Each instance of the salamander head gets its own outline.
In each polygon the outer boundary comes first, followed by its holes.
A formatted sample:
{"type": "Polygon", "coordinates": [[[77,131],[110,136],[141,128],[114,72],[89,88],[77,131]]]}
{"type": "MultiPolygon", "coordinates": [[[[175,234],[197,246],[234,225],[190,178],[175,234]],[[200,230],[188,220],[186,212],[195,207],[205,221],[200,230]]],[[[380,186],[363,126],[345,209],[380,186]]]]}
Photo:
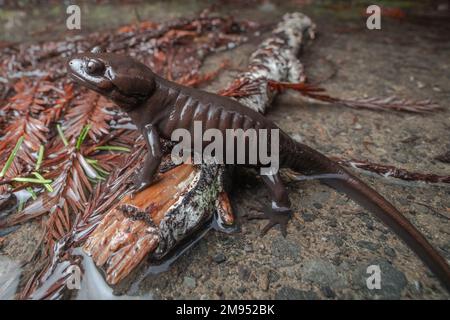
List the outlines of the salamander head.
{"type": "Polygon", "coordinates": [[[70,58],[67,64],[68,72],[72,79],[84,86],[97,92],[110,99],[125,110],[129,110],[145,101],[153,93],[155,86],[155,75],[148,67],[130,57],[109,53],[101,52],[97,46],[89,53],[78,54],[70,58]]]}

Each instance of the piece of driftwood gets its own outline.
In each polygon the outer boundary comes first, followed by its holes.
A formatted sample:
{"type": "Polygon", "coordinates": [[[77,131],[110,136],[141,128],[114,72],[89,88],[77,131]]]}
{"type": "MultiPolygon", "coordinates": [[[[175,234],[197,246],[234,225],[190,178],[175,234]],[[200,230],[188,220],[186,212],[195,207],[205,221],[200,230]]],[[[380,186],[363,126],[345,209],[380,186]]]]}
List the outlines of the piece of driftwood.
{"type": "MultiPolygon", "coordinates": [[[[162,174],[158,182],[138,194],[133,198],[126,196],[105,215],[96,229],[89,237],[83,247],[86,253],[91,255],[96,265],[104,271],[107,282],[116,285],[141,264],[146,257],[156,260],[161,260],[179,244],[215,216],[223,226],[231,226],[234,220],[226,189],[226,174],[224,166],[207,164],[197,167],[186,163],[162,174]]],[[[234,82],[221,93],[227,93],[244,105],[260,112],[264,112],[271,102],[276,91],[269,89],[268,80],[300,82],[304,80],[303,67],[296,57],[301,47],[306,31],[313,37],[314,25],[308,17],[300,13],[286,14],[267,40],[262,43],[250,58],[248,70],[238,76],[234,82]],[[237,93],[242,89],[246,94],[241,97],[237,93]]]]}
{"type": "Polygon", "coordinates": [[[334,158],[334,160],[342,165],[349,167],[356,168],[372,172],[387,178],[387,177],[391,177],[407,181],[418,181],[430,183],[450,183],[450,175],[440,175],[408,171],[408,170],[390,165],[375,163],[364,160],[350,159],[334,158]]]}
{"type": "Polygon", "coordinates": [[[247,71],[239,75],[228,88],[219,92],[223,95],[235,98],[244,105],[258,112],[264,113],[271,103],[276,91],[269,86],[270,82],[303,83],[306,79],[303,66],[297,56],[303,43],[305,32],[313,39],[315,35],[315,27],[310,18],[303,14],[299,13],[291,13],[284,15],[283,20],[272,32],[273,36],[265,40],[251,56],[249,66],[247,71]]]}
{"type": "Polygon", "coordinates": [[[162,174],[159,181],[144,191],[139,193],[132,199],[128,194],[108,213],[85,244],[84,248],[92,257],[97,265],[104,269],[107,281],[111,284],[115,284],[121,280],[143,260],[148,254],[163,255],[179,242],[184,234],[179,234],[180,229],[187,233],[191,233],[208,218],[210,218],[209,212],[213,212],[215,205],[222,208],[218,212],[227,223],[232,223],[232,218],[227,216],[231,214],[228,198],[220,198],[221,175],[207,169],[203,170],[188,164],[183,164],[162,174]]]}

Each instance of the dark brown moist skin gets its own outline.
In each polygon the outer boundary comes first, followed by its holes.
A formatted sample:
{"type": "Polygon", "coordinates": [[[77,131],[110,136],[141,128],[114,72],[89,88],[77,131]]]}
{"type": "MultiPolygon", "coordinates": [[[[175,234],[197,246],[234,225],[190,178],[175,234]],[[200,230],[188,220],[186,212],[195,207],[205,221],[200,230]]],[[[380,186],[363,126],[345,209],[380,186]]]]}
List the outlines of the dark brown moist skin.
{"type": "MultiPolygon", "coordinates": [[[[143,134],[148,146],[148,154],[142,171],[135,182],[137,190],[141,190],[151,184],[161,161],[160,138],[171,140],[172,131],[180,128],[187,129],[194,138],[194,121],[201,121],[203,132],[211,128],[220,129],[224,135],[226,129],[279,129],[279,147],[280,167],[287,167],[307,175],[318,175],[322,182],[345,194],[372,212],[396,232],[409,246],[430,268],[450,291],[450,270],[446,261],[416,228],[393,206],[378,193],[339,165],[313,149],[292,139],[272,122],[259,113],[242,105],[234,100],[196,89],[180,85],[157,76],[150,69],[128,57],[98,53],[87,53],[75,57],[69,63],[69,71],[76,81],[109,97],[128,112],[132,120],[143,134]],[[92,75],[100,74],[98,82],[91,79],[86,64],[92,60],[102,65],[93,69],[92,75]],[[112,91],[109,81],[114,84],[112,91]],[[103,69],[105,76],[100,78],[103,69]]],[[[286,190],[279,175],[275,174],[270,176],[262,175],[262,179],[269,190],[273,204],[266,209],[261,217],[269,219],[269,224],[262,230],[265,232],[278,223],[284,236],[286,232],[286,227],[291,215],[290,204],[286,190]]],[[[204,142],[202,148],[206,147],[210,142],[204,142]]],[[[246,154],[246,162],[250,154],[246,154]]]]}

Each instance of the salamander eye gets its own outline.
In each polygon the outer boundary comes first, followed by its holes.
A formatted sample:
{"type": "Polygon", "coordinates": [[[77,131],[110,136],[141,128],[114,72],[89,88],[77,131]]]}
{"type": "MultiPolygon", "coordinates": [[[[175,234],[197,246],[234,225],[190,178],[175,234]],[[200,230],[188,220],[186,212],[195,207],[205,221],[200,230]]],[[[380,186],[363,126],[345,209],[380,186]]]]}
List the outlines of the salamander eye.
{"type": "Polygon", "coordinates": [[[105,70],[105,66],[101,61],[93,59],[92,59],[88,61],[86,65],[86,70],[88,74],[93,75],[97,75],[101,74],[105,70]]]}

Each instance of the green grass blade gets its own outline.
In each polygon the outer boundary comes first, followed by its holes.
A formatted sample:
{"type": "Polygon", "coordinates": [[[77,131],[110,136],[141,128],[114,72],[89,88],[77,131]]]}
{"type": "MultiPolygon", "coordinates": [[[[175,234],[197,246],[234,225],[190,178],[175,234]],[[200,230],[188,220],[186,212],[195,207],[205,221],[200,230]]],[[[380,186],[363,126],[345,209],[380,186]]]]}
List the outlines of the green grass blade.
{"type": "Polygon", "coordinates": [[[59,134],[65,146],[68,146],[69,144],[65,136],[64,135],[64,134],[60,125],[59,123],[57,126],[58,135],[59,134]]]}
{"type": "Polygon", "coordinates": [[[98,160],[86,158],[86,161],[90,164],[97,164],[98,162],[98,160]]]}
{"type": "MultiPolygon", "coordinates": [[[[41,180],[45,180],[45,179],[42,175],[37,172],[33,172],[33,175],[37,178],[41,180]]],[[[52,186],[48,183],[47,183],[45,184],[44,185],[44,186],[47,190],[49,192],[53,192],[53,190],[52,186]]],[[[50,183],[52,182],[50,179],[50,183]]]]}
{"type": "Polygon", "coordinates": [[[107,176],[108,174],[109,176],[109,172],[100,167],[99,165],[95,164],[91,164],[95,170],[99,173],[107,176]]]}
{"type": "Polygon", "coordinates": [[[7,160],[5,164],[5,165],[0,173],[0,177],[3,177],[6,173],[9,168],[13,162],[16,155],[21,145],[24,140],[24,138],[22,135],[18,140],[15,147],[14,148],[7,160]]]}
{"type": "Polygon", "coordinates": [[[76,149],[79,150],[82,144],[86,138],[89,131],[91,127],[91,124],[87,124],[89,125],[84,126],[78,138],[77,139],[76,145],[76,149]]]}
{"type": "Polygon", "coordinates": [[[43,184],[48,184],[52,182],[52,180],[46,179],[40,179],[24,177],[16,177],[11,180],[18,182],[30,183],[43,184]]]}
{"type": "Polygon", "coordinates": [[[39,148],[38,156],[35,168],[36,172],[37,171],[39,170],[42,163],[44,152],[44,146],[41,144],[39,148]]]}
{"type": "Polygon", "coordinates": [[[31,187],[27,187],[26,190],[30,193],[33,200],[36,200],[37,198],[37,196],[33,189],[31,187]]]}
{"type": "Polygon", "coordinates": [[[24,202],[22,199],[19,201],[18,209],[17,209],[18,211],[16,212],[21,212],[23,210],[24,202]]]}
{"type": "Polygon", "coordinates": [[[112,146],[106,145],[104,146],[99,146],[95,148],[95,150],[108,151],[115,151],[130,152],[130,149],[125,147],[116,146],[112,146]]]}

